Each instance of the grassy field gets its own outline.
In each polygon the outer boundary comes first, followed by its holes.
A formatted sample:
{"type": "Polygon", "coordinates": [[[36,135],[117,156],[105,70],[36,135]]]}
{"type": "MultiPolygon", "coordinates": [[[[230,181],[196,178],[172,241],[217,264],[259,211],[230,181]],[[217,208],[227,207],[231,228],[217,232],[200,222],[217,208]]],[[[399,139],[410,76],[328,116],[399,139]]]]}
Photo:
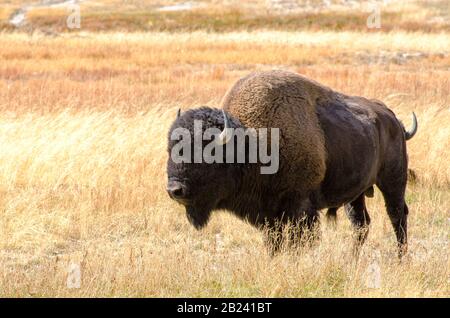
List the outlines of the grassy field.
{"type": "MultiPolygon", "coordinates": [[[[4,30],[0,38],[0,296],[148,296],[181,296],[330,297],[450,296],[449,224],[450,218],[450,31],[443,29],[417,31],[406,29],[374,32],[344,26],[345,31],[279,28],[244,31],[239,27],[215,32],[194,28],[177,32],[162,31],[110,32],[66,32],[54,37],[4,30]],[[419,132],[408,144],[410,166],[416,177],[408,186],[410,252],[402,263],[398,262],[394,235],[379,191],[367,202],[372,221],[369,237],[357,263],[351,257],[352,230],[344,212],[339,210],[337,227],[333,228],[322,219],[322,241],[314,247],[285,251],[279,256],[269,257],[260,232],[225,212],[216,212],[207,228],[198,232],[189,225],[182,208],[170,200],[165,192],[166,180],[165,168],[167,131],[179,108],[186,109],[204,105],[217,106],[225,91],[240,77],[254,70],[280,68],[298,72],[342,92],[384,100],[409,128],[412,110],[418,115],[419,132]],[[81,283],[78,289],[67,284],[72,264],[81,268],[81,283]]],[[[17,6],[17,1],[9,1],[9,7],[17,6]]]]}
{"type": "MultiPolygon", "coordinates": [[[[217,0],[187,1],[168,0],[164,1],[152,0],[112,0],[92,1],[88,0],[79,2],[82,18],[82,30],[89,31],[186,31],[205,30],[219,32],[226,32],[240,30],[285,30],[296,31],[300,29],[341,31],[348,30],[357,30],[376,31],[368,29],[366,25],[367,19],[377,2],[382,13],[381,20],[383,27],[376,32],[405,31],[418,31],[435,32],[450,31],[450,3],[446,0],[406,0],[402,1],[382,0],[375,1],[311,0],[255,0],[247,1],[233,0],[221,1],[217,0]]],[[[28,24],[22,28],[37,30],[69,31],[66,25],[67,16],[71,12],[70,7],[62,5],[43,5],[44,0],[26,1],[28,24]]],[[[0,30],[11,30],[15,28],[6,21],[18,9],[24,7],[24,0],[0,0],[0,30]]],[[[47,0],[47,3],[64,2],[64,0],[47,0]]]]}

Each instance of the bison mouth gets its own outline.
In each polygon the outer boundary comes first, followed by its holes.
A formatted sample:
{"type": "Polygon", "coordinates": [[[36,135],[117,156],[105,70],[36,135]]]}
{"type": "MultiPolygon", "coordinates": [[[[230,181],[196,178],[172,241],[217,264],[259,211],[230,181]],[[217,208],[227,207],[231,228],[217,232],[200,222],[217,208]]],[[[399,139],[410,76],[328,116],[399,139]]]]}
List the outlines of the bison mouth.
{"type": "Polygon", "coordinates": [[[189,222],[198,230],[202,229],[208,222],[209,220],[210,215],[210,211],[207,209],[196,208],[192,206],[186,206],[186,214],[189,222]]]}

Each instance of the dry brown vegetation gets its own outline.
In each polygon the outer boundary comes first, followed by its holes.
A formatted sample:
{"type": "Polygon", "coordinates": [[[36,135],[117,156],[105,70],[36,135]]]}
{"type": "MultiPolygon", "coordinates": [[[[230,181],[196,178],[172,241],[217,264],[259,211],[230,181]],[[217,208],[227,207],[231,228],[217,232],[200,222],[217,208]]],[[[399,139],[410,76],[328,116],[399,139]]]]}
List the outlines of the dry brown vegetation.
{"type": "Polygon", "coordinates": [[[398,32],[379,33],[319,31],[269,31],[210,33],[199,31],[191,33],[97,33],[87,32],[50,37],[38,34],[0,33],[0,296],[7,296],[326,296],[430,296],[449,297],[450,147],[450,41],[448,33],[398,32]],[[273,259],[266,253],[260,232],[224,212],[215,213],[206,230],[197,233],[188,223],[182,208],[169,200],[165,192],[166,134],[178,108],[185,109],[205,104],[216,107],[227,89],[235,80],[254,69],[282,68],[296,71],[343,92],[381,99],[387,103],[408,127],[412,110],[419,119],[419,132],[408,144],[410,166],[418,177],[407,188],[407,202],[410,207],[410,252],[402,264],[397,261],[394,235],[379,191],[368,203],[372,220],[371,231],[358,263],[351,258],[352,230],[342,211],[338,211],[338,224],[336,230],[322,222],[322,240],[317,246],[296,250],[287,250],[273,259]],[[81,267],[81,287],[72,289],[67,287],[68,268],[72,262],[81,267]],[[380,284],[373,284],[373,268],[379,268],[380,284]]]}
{"type": "MultiPolygon", "coordinates": [[[[121,0],[88,1],[80,2],[83,31],[185,31],[205,30],[217,32],[226,32],[240,30],[289,30],[293,31],[304,30],[331,30],[335,31],[356,30],[387,32],[394,30],[435,32],[450,31],[450,3],[445,0],[414,0],[394,1],[378,0],[382,13],[382,29],[370,30],[366,25],[367,18],[373,10],[375,1],[311,0],[254,0],[250,1],[230,0],[226,1],[212,0],[195,1],[121,0]],[[184,6],[187,2],[189,10],[163,10],[174,5],[184,6]]],[[[33,29],[55,30],[60,32],[69,31],[66,25],[67,16],[70,11],[67,6],[42,6],[43,1],[28,1],[26,5],[33,5],[27,15],[29,22],[33,29]]],[[[3,4],[0,10],[0,30],[11,30],[15,28],[6,21],[16,10],[24,5],[24,1],[2,0],[3,4]]]]}

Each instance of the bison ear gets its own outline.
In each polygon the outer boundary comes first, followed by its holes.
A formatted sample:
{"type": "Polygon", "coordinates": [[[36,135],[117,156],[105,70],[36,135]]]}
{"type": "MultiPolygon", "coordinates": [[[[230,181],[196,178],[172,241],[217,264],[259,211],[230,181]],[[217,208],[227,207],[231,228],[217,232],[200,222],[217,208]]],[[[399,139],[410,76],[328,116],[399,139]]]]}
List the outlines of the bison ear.
{"type": "Polygon", "coordinates": [[[222,145],[224,145],[230,141],[233,135],[233,129],[229,127],[229,124],[227,116],[224,110],[222,110],[222,112],[224,119],[224,128],[216,140],[217,144],[222,145]]]}
{"type": "Polygon", "coordinates": [[[181,113],[181,109],[178,109],[177,114],[177,119],[180,117],[181,113]]]}

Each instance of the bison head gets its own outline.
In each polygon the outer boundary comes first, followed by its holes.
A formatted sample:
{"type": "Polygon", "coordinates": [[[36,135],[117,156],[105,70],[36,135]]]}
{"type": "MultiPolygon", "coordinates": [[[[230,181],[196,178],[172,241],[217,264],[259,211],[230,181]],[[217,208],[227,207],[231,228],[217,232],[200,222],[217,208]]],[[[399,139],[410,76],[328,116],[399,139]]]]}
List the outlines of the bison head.
{"type": "Polygon", "coordinates": [[[168,177],[167,190],[170,198],[185,206],[188,220],[196,229],[200,229],[206,225],[213,210],[221,207],[226,199],[230,197],[237,187],[238,177],[236,173],[236,165],[225,163],[226,150],[224,145],[230,140],[229,128],[240,126],[238,121],[230,117],[223,111],[205,107],[193,110],[189,110],[178,115],[169,132],[168,148],[169,156],[167,166],[167,173],[168,177]],[[223,159],[210,162],[204,157],[207,152],[217,159],[223,159]]]}

